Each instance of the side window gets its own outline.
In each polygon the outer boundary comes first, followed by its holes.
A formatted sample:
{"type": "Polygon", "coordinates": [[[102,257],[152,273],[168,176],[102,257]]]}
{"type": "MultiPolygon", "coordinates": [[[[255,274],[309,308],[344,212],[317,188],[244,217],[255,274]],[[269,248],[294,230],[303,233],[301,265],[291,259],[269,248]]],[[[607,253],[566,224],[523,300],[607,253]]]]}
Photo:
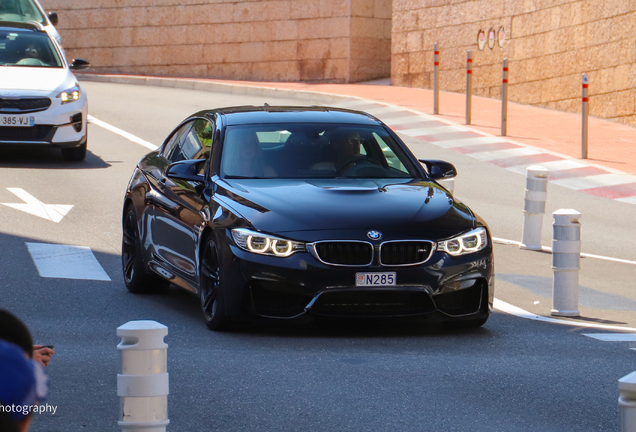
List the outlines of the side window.
{"type": "Polygon", "coordinates": [[[191,127],[193,123],[187,123],[175,132],[165,144],[161,154],[163,157],[172,162],[172,157],[175,152],[176,148],[180,146],[181,139],[184,135],[191,127]]]}

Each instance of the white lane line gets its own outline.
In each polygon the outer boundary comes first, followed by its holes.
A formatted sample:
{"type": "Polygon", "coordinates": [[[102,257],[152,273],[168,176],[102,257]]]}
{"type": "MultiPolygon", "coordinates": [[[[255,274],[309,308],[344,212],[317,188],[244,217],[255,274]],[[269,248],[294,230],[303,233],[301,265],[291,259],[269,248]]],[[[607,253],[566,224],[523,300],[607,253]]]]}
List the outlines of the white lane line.
{"type": "MultiPolygon", "coordinates": [[[[615,258],[586,253],[581,252],[580,255],[582,257],[591,258],[609,261],[621,263],[628,264],[636,265],[636,261],[627,260],[623,259],[615,258]]],[[[519,246],[521,245],[521,242],[517,241],[500,238],[492,237],[494,243],[503,244],[511,244],[519,246]]],[[[542,251],[547,252],[552,252],[552,247],[542,246],[542,251]]]]}
{"type": "Polygon", "coordinates": [[[600,174],[591,176],[563,179],[551,181],[551,183],[571,189],[577,190],[619,185],[636,182],[636,177],[620,174],[600,174]]]}
{"type": "Polygon", "coordinates": [[[472,153],[467,155],[481,161],[492,161],[505,158],[512,157],[529,156],[544,153],[541,151],[536,149],[526,148],[517,148],[494,151],[486,152],[472,153]]]}
{"type": "Polygon", "coordinates": [[[151,150],[155,150],[159,147],[138,137],[129,133],[109,124],[102,121],[90,115],[89,115],[87,120],[91,123],[99,126],[117,134],[131,141],[141,145],[151,150]]]}
{"type": "Polygon", "coordinates": [[[570,321],[546,317],[534,314],[512,305],[496,298],[494,298],[494,308],[506,313],[522,318],[551,323],[578,327],[582,327],[630,332],[636,332],[636,328],[622,327],[575,321],[570,321]]]}
{"type": "Polygon", "coordinates": [[[602,341],[611,342],[636,342],[636,334],[626,333],[611,333],[607,334],[603,333],[593,333],[591,334],[582,334],[585,336],[602,341]]]}
{"type": "Polygon", "coordinates": [[[41,277],[52,278],[110,281],[111,280],[88,247],[53,244],[37,243],[31,243],[27,242],[26,244],[29,251],[41,277]]]}
{"type": "Polygon", "coordinates": [[[450,126],[440,123],[439,125],[421,128],[415,128],[400,130],[397,132],[411,136],[422,136],[438,134],[445,133],[462,132],[467,130],[459,127],[450,126]]]}
{"type": "Polygon", "coordinates": [[[509,141],[496,137],[485,137],[477,137],[462,139],[442,140],[433,142],[433,144],[437,146],[446,148],[467,147],[476,145],[489,144],[505,143],[509,141]]]}

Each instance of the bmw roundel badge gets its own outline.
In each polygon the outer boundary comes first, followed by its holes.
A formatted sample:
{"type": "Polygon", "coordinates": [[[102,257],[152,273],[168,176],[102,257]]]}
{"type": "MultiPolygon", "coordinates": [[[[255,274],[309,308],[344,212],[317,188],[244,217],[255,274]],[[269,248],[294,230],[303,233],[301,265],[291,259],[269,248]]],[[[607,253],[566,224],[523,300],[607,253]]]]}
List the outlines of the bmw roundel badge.
{"type": "Polygon", "coordinates": [[[367,233],[367,236],[372,240],[378,240],[382,238],[382,234],[378,231],[372,230],[367,233]]]}

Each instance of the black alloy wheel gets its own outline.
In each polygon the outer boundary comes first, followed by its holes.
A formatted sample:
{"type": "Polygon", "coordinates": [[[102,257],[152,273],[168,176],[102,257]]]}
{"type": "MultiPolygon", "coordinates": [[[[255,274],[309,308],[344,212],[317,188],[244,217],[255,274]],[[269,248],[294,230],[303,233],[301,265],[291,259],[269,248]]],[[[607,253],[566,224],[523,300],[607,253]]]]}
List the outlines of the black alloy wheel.
{"type": "Polygon", "coordinates": [[[200,293],[201,307],[206,325],[211,330],[221,331],[229,328],[230,321],[225,314],[225,310],[223,298],[223,292],[222,277],[217,249],[213,240],[208,239],[203,245],[200,262],[200,293]]]}
{"type": "Polygon", "coordinates": [[[126,210],[123,223],[122,244],[122,267],[124,279],[127,289],[132,293],[147,293],[165,291],[168,287],[170,282],[157,275],[146,273],[143,265],[140,241],[137,226],[137,218],[133,207],[129,206],[126,210]]]}

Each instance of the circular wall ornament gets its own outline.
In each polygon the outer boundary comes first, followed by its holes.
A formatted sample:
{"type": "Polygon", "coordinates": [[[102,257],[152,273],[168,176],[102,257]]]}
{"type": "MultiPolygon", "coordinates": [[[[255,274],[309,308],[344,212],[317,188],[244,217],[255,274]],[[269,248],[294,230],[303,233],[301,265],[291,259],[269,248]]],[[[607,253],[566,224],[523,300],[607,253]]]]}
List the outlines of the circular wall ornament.
{"type": "Polygon", "coordinates": [[[479,30],[477,37],[478,46],[479,50],[483,50],[484,46],[485,48],[486,40],[486,35],[484,31],[485,30],[479,30]]]}
{"type": "Polygon", "coordinates": [[[488,32],[488,47],[491,49],[493,49],[496,43],[496,33],[493,27],[488,32]]]}
{"type": "Polygon", "coordinates": [[[505,30],[504,26],[502,26],[499,28],[497,41],[499,46],[499,47],[503,47],[503,46],[505,39],[505,30]]]}

